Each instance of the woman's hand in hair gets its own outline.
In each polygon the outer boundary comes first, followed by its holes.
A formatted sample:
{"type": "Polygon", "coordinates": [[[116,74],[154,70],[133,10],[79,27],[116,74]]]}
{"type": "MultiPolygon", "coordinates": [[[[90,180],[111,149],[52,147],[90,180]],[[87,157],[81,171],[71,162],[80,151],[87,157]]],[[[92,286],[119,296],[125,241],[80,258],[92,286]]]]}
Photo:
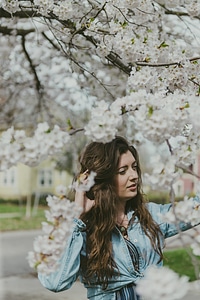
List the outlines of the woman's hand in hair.
{"type": "Polygon", "coordinates": [[[78,205],[83,209],[83,212],[85,212],[89,211],[92,207],[93,205],[94,207],[94,200],[90,200],[90,199],[86,197],[86,193],[83,191],[76,191],[75,196],[75,201],[77,204],[78,205]]]}
{"type": "MultiPolygon", "coordinates": [[[[86,212],[90,210],[94,204],[94,200],[90,200],[86,195],[86,191],[79,189],[77,189],[75,193],[75,201],[79,207],[80,206],[83,210],[83,212],[86,212]]],[[[83,184],[87,184],[87,179],[89,174],[87,169],[84,173],[79,176],[79,180],[83,186],[83,184]]]]}

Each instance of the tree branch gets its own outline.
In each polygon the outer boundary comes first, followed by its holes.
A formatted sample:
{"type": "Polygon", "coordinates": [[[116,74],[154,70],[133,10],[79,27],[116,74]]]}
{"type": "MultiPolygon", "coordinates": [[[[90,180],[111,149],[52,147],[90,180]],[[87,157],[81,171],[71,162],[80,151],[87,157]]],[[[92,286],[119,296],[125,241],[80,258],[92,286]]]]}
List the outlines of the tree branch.
{"type": "Polygon", "coordinates": [[[124,64],[123,63],[118,55],[113,52],[109,52],[111,53],[107,55],[106,58],[109,61],[115,66],[122,70],[125,73],[129,75],[130,75],[131,69],[132,71],[132,66],[127,66],[124,64]]]}
{"type": "MultiPolygon", "coordinates": [[[[137,61],[132,65],[136,64],[134,65],[141,66],[156,67],[166,67],[176,65],[181,65],[181,61],[169,63],[151,63],[153,64],[146,62],[141,61],[137,61]]],[[[196,57],[188,59],[190,62],[198,60],[200,60],[200,57],[196,57]]]]}
{"type": "MultiPolygon", "coordinates": [[[[196,178],[200,179],[200,176],[187,167],[180,163],[181,164],[176,164],[176,167],[184,171],[184,172],[196,177],[196,178]]],[[[171,155],[173,155],[173,149],[168,139],[167,138],[166,142],[169,149],[171,155]]]]}
{"type": "Polygon", "coordinates": [[[180,164],[176,164],[176,167],[182,169],[184,172],[189,174],[197,178],[198,179],[200,179],[200,176],[188,168],[180,164]]]}
{"type": "Polygon", "coordinates": [[[98,78],[95,74],[87,69],[80,63],[74,58],[72,54],[68,54],[64,48],[62,44],[57,38],[53,32],[52,33],[57,42],[60,47],[60,50],[59,48],[55,43],[51,41],[51,39],[47,37],[45,33],[43,33],[43,35],[51,44],[56,50],[60,51],[71,61],[80,68],[80,69],[89,74],[99,82],[101,86],[105,89],[112,98],[113,100],[114,98],[113,94],[109,91],[105,84],[99,79],[98,78]]]}
{"type": "Polygon", "coordinates": [[[26,30],[22,29],[10,28],[2,26],[0,26],[0,32],[4,35],[13,35],[11,34],[15,35],[24,36],[30,33],[35,32],[35,30],[33,29],[26,30]]]}
{"type": "MultiPolygon", "coordinates": [[[[156,1],[155,1],[157,4],[165,10],[165,14],[168,15],[174,15],[179,17],[183,16],[192,17],[186,12],[181,11],[173,10],[166,8],[165,4],[161,4],[156,1]]],[[[199,16],[193,16],[193,18],[200,19],[199,16]]]]}
{"type": "Polygon", "coordinates": [[[37,92],[38,92],[39,98],[41,98],[43,89],[42,87],[36,71],[35,66],[34,66],[29,54],[26,48],[25,42],[26,40],[25,41],[25,36],[22,36],[22,47],[26,57],[29,62],[31,70],[34,76],[35,80],[35,84],[37,92]]]}
{"type": "MultiPolygon", "coordinates": [[[[125,74],[130,75],[131,70],[134,65],[138,66],[157,67],[166,67],[171,66],[180,65],[180,62],[162,63],[150,63],[143,61],[137,61],[128,65],[125,65],[122,61],[122,60],[116,53],[112,52],[110,52],[105,58],[112,64],[124,72],[125,74]]],[[[84,34],[86,28],[84,25],[81,29],[77,30],[76,29],[76,25],[70,20],[59,20],[57,16],[52,12],[49,12],[49,17],[45,17],[46,20],[48,20],[52,19],[56,20],[64,26],[71,30],[72,30],[73,36],[78,34],[83,36],[83,37],[94,45],[94,47],[97,47],[98,42],[94,38],[84,34]]],[[[32,10],[30,9],[14,13],[13,15],[14,16],[21,18],[44,17],[33,8],[32,10]]],[[[170,11],[163,6],[161,5],[165,10],[166,15],[167,14],[171,14],[179,16],[185,16],[185,15],[189,16],[188,14],[181,12],[170,11]]],[[[11,18],[12,16],[7,12],[4,9],[0,8],[0,17],[11,18]]],[[[33,32],[33,28],[30,32],[25,30],[17,30],[17,34],[23,36],[31,32],[33,32]]],[[[2,31],[3,29],[7,35],[13,31],[11,29],[7,29],[2,27],[2,31]]],[[[196,60],[200,60],[200,56],[195,58],[191,58],[190,61],[196,60]]],[[[103,5],[102,8],[98,11],[97,15],[104,9],[103,5]]],[[[1,27],[0,30],[1,32],[1,27]]],[[[47,40],[47,35],[46,38],[47,40]]],[[[54,46],[55,48],[55,43],[54,46]]]]}
{"type": "Polygon", "coordinates": [[[18,11],[14,13],[12,13],[12,14],[2,8],[0,8],[0,18],[5,18],[12,19],[14,17],[18,17],[22,19],[24,18],[24,19],[28,18],[37,17],[43,17],[43,15],[41,15],[41,14],[37,12],[32,9],[33,10],[24,10],[18,11]]]}

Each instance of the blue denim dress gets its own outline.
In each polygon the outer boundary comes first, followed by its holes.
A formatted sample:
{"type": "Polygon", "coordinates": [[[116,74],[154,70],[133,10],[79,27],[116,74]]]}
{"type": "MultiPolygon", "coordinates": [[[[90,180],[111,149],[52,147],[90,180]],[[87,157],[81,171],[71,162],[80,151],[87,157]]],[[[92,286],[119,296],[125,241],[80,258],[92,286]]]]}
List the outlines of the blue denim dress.
{"type": "MultiPolygon", "coordinates": [[[[128,289],[132,285],[137,285],[137,282],[144,276],[143,274],[149,265],[162,266],[162,262],[158,262],[160,258],[157,253],[152,247],[150,240],[145,234],[140,224],[137,219],[128,226],[128,233],[129,241],[134,244],[134,246],[138,253],[138,268],[134,267],[133,259],[126,241],[118,229],[114,230],[112,236],[113,258],[117,266],[118,272],[116,272],[117,275],[110,279],[106,290],[103,290],[101,285],[96,282],[95,280],[89,284],[84,281],[84,270],[81,270],[80,265],[81,255],[86,255],[86,239],[85,224],[79,219],[74,220],[75,224],[73,231],[66,244],[65,250],[59,262],[59,268],[48,276],[43,274],[38,274],[38,277],[42,284],[48,289],[52,291],[57,292],[69,289],[78,278],[84,285],[87,290],[87,297],[91,300],[116,300],[116,299],[124,289],[128,289]]],[[[170,237],[176,235],[180,230],[183,231],[191,228],[191,223],[180,223],[178,229],[176,225],[164,222],[162,218],[163,213],[164,214],[171,209],[171,204],[166,204],[162,205],[148,202],[147,207],[153,218],[158,225],[163,234],[164,238],[170,237]]],[[[131,219],[133,211],[128,212],[128,219],[131,219]]],[[[196,196],[194,200],[200,203],[200,199],[196,196]]],[[[164,240],[162,240],[161,243],[164,249],[164,240]]],[[[122,299],[130,299],[121,295],[122,299]]]]}

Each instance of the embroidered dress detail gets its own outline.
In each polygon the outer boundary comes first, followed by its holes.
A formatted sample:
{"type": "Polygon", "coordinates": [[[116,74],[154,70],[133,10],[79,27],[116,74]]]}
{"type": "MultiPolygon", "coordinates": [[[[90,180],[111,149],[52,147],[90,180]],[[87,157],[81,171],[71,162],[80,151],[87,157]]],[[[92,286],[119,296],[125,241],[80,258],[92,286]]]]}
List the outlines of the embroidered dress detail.
{"type": "MultiPolygon", "coordinates": [[[[136,293],[135,288],[135,284],[133,283],[134,284],[130,284],[124,287],[123,288],[116,292],[116,300],[140,300],[141,298],[136,293]]],[[[129,240],[125,238],[126,239],[124,239],[127,245],[130,255],[132,259],[133,264],[136,271],[139,271],[139,254],[137,249],[133,243],[129,240]]]]}
{"type": "Polygon", "coordinates": [[[132,259],[133,264],[136,271],[139,271],[139,254],[137,248],[135,246],[130,240],[126,239],[125,239],[128,249],[130,253],[130,255],[132,259]]]}
{"type": "Polygon", "coordinates": [[[136,293],[135,289],[135,285],[134,284],[130,284],[126,286],[120,290],[116,292],[116,300],[140,300],[141,298],[136,293]]]}

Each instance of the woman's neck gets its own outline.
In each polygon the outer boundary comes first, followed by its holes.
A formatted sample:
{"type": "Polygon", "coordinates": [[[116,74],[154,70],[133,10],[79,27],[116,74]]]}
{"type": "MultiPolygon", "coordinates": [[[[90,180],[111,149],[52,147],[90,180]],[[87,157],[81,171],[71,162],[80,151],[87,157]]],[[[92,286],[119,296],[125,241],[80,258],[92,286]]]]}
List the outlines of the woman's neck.
{"type": "Polygon", "coordinates": [[[117,215],[120,215],[118,216],[123,215],[126,213],[126,208],[125,210],[126,203],[122,203],[124,202],[120,203],[122,202],[118,203],[116,206],[117,215]]]}
{"type": "Polygon", "coordinates": [[[116,223],[121,226],[122,225],[127,225],[128,221],[128,220],[125,209],[125,205],[122,203],[120,203],[117,207],[117,212],[116,223]]]}

